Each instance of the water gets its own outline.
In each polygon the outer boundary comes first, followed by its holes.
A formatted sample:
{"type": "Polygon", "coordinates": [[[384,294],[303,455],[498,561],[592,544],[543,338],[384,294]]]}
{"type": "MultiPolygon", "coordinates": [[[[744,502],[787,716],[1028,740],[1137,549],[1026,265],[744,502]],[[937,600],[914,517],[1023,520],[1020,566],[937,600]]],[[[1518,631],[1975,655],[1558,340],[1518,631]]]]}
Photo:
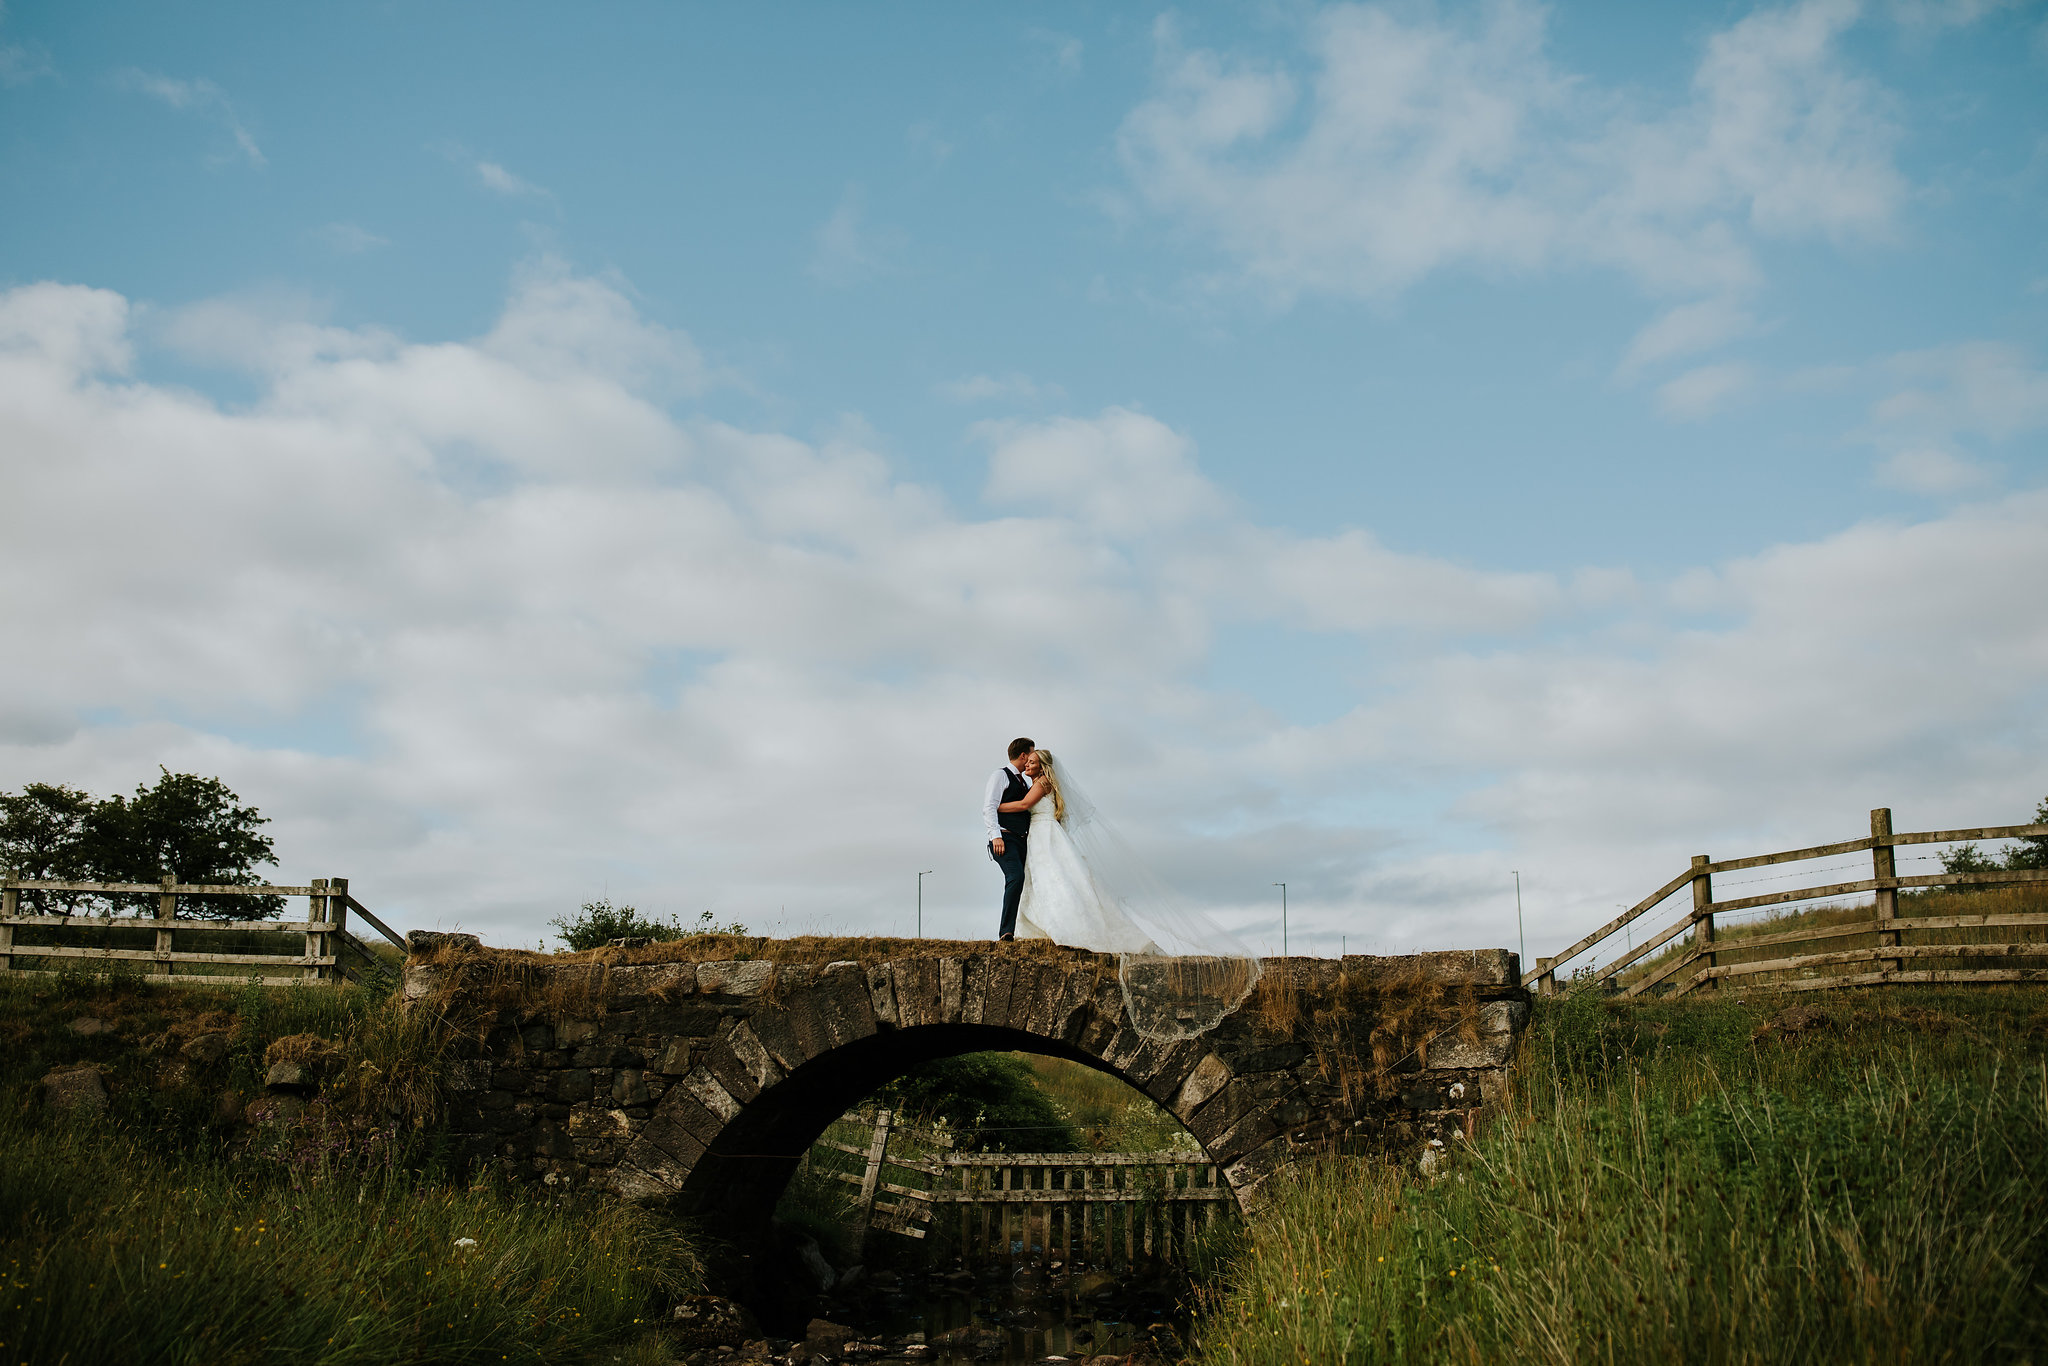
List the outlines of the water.
{"type": "Polygon", "coordinates": [[[1176,1358],[1185,1323],[1167,1282],[1063,1265],[1003,1268],[878,1278],[862,1329],[887,1338],[920,1337],[933,1350],[921,1360],[959,1366],[969,1363],[1038,1363],[1057,1357],[1080,1361],[1098,1355],[1176,1358]]]}

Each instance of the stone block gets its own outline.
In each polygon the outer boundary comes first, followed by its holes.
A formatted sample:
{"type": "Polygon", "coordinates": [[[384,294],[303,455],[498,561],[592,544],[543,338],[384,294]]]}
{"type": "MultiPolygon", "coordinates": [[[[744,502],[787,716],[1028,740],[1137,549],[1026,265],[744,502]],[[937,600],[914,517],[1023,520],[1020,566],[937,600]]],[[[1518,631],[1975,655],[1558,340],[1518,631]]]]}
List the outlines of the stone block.
{"type": "Polygon", "coordinates": [[[547,1079],[547,1096],[557,1104],[573,1104],[590,1099],[594,1092],[594,1080],[589,1070],[572,1068],[559,1071],[547,1079]]]}
{"type": "Polygon", "coordinates": [[[1183,1083],[1170,1108],[1184,1120],[1221,1089],[1233,1076],[1231,1068],[1213,1053],[1208,1053],[1197,1065],[1183,1083]]]}
{"type": "Polygon", "coordinates": [[[544,1052],[554,1048],[554,1028],[540,1021],[523,1025],[518,1032],[523,1048],[532,1052],[544,1052]]]}
{"type": "Polygon", "coordinates": [[[695,994],[698,989],[696,964],[684,962],[619,966],[612,967],[607,978],[614,1002],[625,1002],[645,998],[653,998],[666,1001],[695,994]]]}
{"type": "Polygon", "coordinates": [[[645,1142],[674,1160],[685,1174],[705,1152],[708,1142],[694,1130],[704,1128],[711,1117],[679,1088],[674,1088],[643,1127],[635,1144],[636,1149],[645,1142]]]}
{"type": "Polygon", "coordinates": [[[908,1028],[938,1023],[938,988],[936,964],[930,959],[894,960],[891,965],[894,981],[897,1012],[901,1026],[908,1028]]]}
{"type": "Polygon", "coordinates": [[[901,1021],[896,1002],[893,974],[888,963],[880,963],[865,969],[865,977],[873,1015],[878,1025],[893,1027],[900,1025],[901,1021]]]}
{"type": "Polygon", "coordinates": [[[575,1139],[618,1139],[630,1136],[632,1128],[627,1116],[620,1110],[579,1106],[569,1117],[568,1132],[575,1139]]]}
{"type": "Polygon", "coordinates": [[[646,1104],[649,1099],[642,1070],[635,1068],[623,1068],[616,1071],[612,1079],[611,1094],[614,1102],[621,1106],[646,1104]]]}
{"type": "Polygon", "coordinates": [[[730,1055],[739,1065],[745,1088],[751,1093],[743,1095],[723,1068],[712,1068],[729,1092],[745,1101],[783,1080],[786,1074],[755,1033],[750,1022],[740,1022],[723,1041],[723,1049],[714,1049],[711,1056],[716,1057],[721,1051],[730,1055]]]}
{"type": "Polygon", "coordinates": [[[957,1023],[961,1020],[963,1001],[964,965],[962,959],[950,957],[940,960],[938,967],[938,997],[937,1018],[940,1023],[957,1023]]]}
{"type": "Polygon", "coordinates": [[[574,1048],[588,1043],[598,1034],[597,1022],[587,1019],[562,1020],[556,1024],[554,1046],[560,1048],[574,1048]]]}
{"type": "Polygon", "coordinates": [[[722,1122],[728,1122],[737,1117],[741,1110],[741,1105],[708,1069],[700,1067],[686,1076],[679,1085],[722,1122]]]}
{"type": "Polygon", "coordinates": [[[965,1023],[976,1024],[985,1021],[990,964],[987,954],[975,954],[964,959],[962,969],[961,1020],[965,1023]]]}
{"type": "Polygon", "coordinates": [[[864,971],[857,963],[841,962],[827,965],[820,976],[816,990],[829,1007],[835,1045],[841,1045],[876,1034],[878,1026],[864,971]]]}
{"type": "Polygon", "coordinates": [[[533,1074],[526,1069],[500,1066],[494,1066],[491,1075],[491,1083],[494,1088],[514,1093],[524,1092],[531,1086],[533,1074]]]}
{"type": "Polygon", "coordinates": [[[1017,967],[1013,958],[1007,953],[995,951],[988,956],[988,978],[983,1006],[982,1023],[1000,1027],[1013,1027],[1013,997],[1017,976],[1017,967]]]}
{"type": "Polygon", "coordinates": [[[1503,1033],[1481,1034],[1476,1041],[1469,1041],[1456,1032],[1433,1041],[1428,1047],[1425,1066],[1429,1071],[1489,1068],[1505,1065],[1512,1057],[1516,1041],[1514,1035],[1503,1033]]]}
{"type": "Polygon", "coordinates": [[[492,1064],[488,1059],[455,1059],[448,1064],[445,1075],[446,1087],[452,1091],[478,1091],[490,1089],[493,1083],[492,1064]]]}
{"type": "Polygon", "coordinates": [[[1231,1163],[1280,1132],[1282,1127],[1276,1115],[1262,1108],[1246,1115],[1212,1142],[1206,1142],[1203,1147],[1219,1165],[1231,1163]]]}
{"type": "Polygon", "coordinates": [[[695,1046],[690,1041],[683,1039],[672,1039],[663,1051],[656,1068],[660,1073],[670,1076],[680,1075],[690,1070],[695,1046]]]}
{"type": "Polygon", "coordinates": [[[310,1069],[301,1063],[294,1061],[281,1060],[268,1067],[263,1083],[267,1090],[290,1092],[296,1094],[306,1094],[316,1089],[317,1083],[310,1069]]]}
{"type": "Polygon", "coordinates": [[[473,951],[481,948],[481,942],[478,936],[470,934],[414,930],[405,935],[408,956],[419,957],[437,953],[442,950],[473,951]]]}
{"type": "Polygon", "coordinates": [[[643,1135],[631,1143],[610,1172],[607,1183],[614,1192],[628,1201],[643,1204],[664,1202],[674,1197],[681,1189],[688,1175],[689,1167],[654,1145],[643,1135]]]}
{"type": "Polygon", "coordinates": [[[768,1056],[774,1060],[785,1074],[794,1070],[808,1060],[811,1054],[806,1051],[786,1011],[777,1007],[767,1006],[755,1009],[746,1022],[768,1056]]]}
{"type": "Polygon", "coordinates": [[[699,991],[706,995],[745,999],[761,996],[775,976],[775,964],[749,960],[699,963],[696,978],[699,991]]]}

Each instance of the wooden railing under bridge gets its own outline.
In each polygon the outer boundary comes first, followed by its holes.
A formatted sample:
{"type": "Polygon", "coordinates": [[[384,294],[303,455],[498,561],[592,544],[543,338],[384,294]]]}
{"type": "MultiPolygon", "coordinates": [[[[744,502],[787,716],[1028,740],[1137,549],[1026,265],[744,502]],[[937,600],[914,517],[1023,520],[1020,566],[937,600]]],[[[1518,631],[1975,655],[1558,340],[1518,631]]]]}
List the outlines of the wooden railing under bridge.
{"type": "Polygon", "coordinates": [[[316,982],[344,981],[378,965],[377,953],[349,931],[349,912],[403,951],[406,941],[349,894],[347,878],[320,878],[306,885],[238,885],[182,884],[167,876],[157,884],[0,879],[0,974],[110,968],[133,970],[172,984],[241,984],[252,976],[316,982]],[[305,921],[200,918],[178,915],[180,898],[308,897],[310,910],[305,921]],[[155,915],[114,915],[117,904],[154,896],[155,915]],[[219,947],[203,951],[190,947],[193,935],[219,947]],[[104,913],[71,911],[80,903],[96,904],[104,913]],[[44,914],[52,905],[65,907],[65,914],[44,914]]]}
{"type": "Polygon", "coordinates": [[[951,1137],[942,1131],[914,1130],[917,1146],[930,1150],[920,1155],[889,1154],[891,1138],[911,1136],[912,1131],[897,1132],[886,1108],[872,1116],[847,1115],[844,1120],[871,1126],[871,1140],[864,1146],[822,1137],[817,1146],[862,1159],[862,1171],[834,1171],[836,1179],[861,1187],[856,1242],[871,1228],[922,1239],[935,1224],[954,1239],[957,1256],[971,1263],[1051,1261],[1127,1268],[1151,1261],[1183,1259],[1192,1239],[1237,1213],[1233,1194],[1206,1155],[1181,1151],[1130,1153],[962,1153],[950,1151],[951,1137]],[[887,1179],[891,1168],[903,1179],[887,1179]]]}
{"type": "Polygon", "coordinates": [[[2048,869],[2000,869],[1899,875],[1897,847],[2048,836],[2045,824],[1894,834],[1889,807],[1871,811],[1869,837],[1789,851],[1716,861],[1705,855],[1694,856],[1689,868],[1632,907],[1553,957],[1540,958],[1524,973],[1523,984],[1552,995],[1566,964],[1630,931],[1628,927],[1683,889],[1690,888],[1690,909],[1669,926],[1573,979],[1633,997],[1656,991],[1678,994],[1719,987],[1800,990],[1896,983],[2048,982],[2048,943],[2023,932],[2048,927],[2048,912],[1899,916],[1901,890],[2048,882],[2048,869]],[[1870,877],[1716,901],[1715,874],[1867,852],[1871,858],[1870,877]],[[1753,909],[1851,896],[1872,893],[1868,918],[1722,939],[1715,917],[1753,909]],[[1858,938],[1870,939],[1867,944],[1756,958],[1753,950],[1858,938]],[[2040,960],[2033,966],[2015,966],[2015,960],[2040,960]]]}

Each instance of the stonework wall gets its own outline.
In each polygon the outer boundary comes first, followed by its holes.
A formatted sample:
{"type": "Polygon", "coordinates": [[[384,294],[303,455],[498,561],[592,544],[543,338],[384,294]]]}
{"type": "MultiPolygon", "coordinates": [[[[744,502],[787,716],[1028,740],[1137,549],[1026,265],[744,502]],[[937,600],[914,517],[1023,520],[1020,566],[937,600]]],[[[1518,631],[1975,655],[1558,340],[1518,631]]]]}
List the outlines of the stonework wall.
{"type": "MultiPolygon", "coordinates": [[[[963,944],[961,954],[819,965],[742,961],[624,965],[526,962],[515,1004],[482,1016],[481,1040],[458,1045],[452,1122],[469,1155],[515,1179],[605,1188],[627,1197],[762,1227],[789,1173],[827,1123],[882,1084],[922,1060],[982,1049],[1019,1049],[1065,1057],[1110,1071],[1175,1113],[1221,1167],[1246,1211],[1256,1212],[1261,1183],[1287,1161],[1335,1147],[1380,1149],[1428,1165],[1434,1152],[1472,1135],[1502,1100],[1528,1009],[1514,954],[1492,949],[1382,958],[1266,960],[1264,991],[1291,984],[1297,1004],[1284,1031],[1253,1001],[1203,1036],[1170,1045],[1143,1039],[1129,1025],[1113,958],[1080,951],[1015,953],[963,944]],[[1353,1020],[1337,1045],[1361,1056],[1341,1057],[1307,1025],[1318,1009],[1376,982],[1449,989],[1459,1021],[1378,1075],[1364,1043],[1373,1022],[1353,1020]]],[[[450,935],[419,943],[405,975],[407,999],[463,1017],[466,991],[484,1000],[484,955],[450,935]]],[[[506,997],[501,976],[489,1001],[506,997]]]]}

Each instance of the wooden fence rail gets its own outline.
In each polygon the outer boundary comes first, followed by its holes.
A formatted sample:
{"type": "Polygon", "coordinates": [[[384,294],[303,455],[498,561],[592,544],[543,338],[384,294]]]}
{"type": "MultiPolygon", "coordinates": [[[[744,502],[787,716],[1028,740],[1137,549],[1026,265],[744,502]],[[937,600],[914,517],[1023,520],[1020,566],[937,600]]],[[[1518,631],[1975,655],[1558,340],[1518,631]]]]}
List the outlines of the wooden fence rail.
{"type": "Polygon", "coordinates": [[[960,1153],[945,1151],[954,1140],[944,1132],[895,1130],[889,1110],[872,1117],[849,1114],[845,1120],[871,1127],[872,1138],[866,1146],[824,1138],[817,1145],[863,1160],[863,1170],[832,1173],[837,1179],[860,1187],[865,1218],[856,1226],[856,1242],[871,1228],[922,1239],[945,1209],[956,1209],[957,1254],[969,1262],[1065,1261],[1117,1267],[1184,1258],[1190,1240],[1236,1212],[1233,1193],[1207,1156],[1178,1151],[1135,1153],[960,1153]],[[889,1140],[915,1132],[920,1144],[938,1150],[928,1155],[889,1154],[889,1140]],[[904,1175],[902,1182],[885,1179],[888,1167],[904,1175]]]}
{"type": "Polygon", "coordinates": [[[405,940],[349,894],[347,878],[321,878],[301,886],[182,884],[168,876],[155,884],[0,879],[0,974],[60,971],[71,965],[148,964],[150,976],[175,984],[241,984],[251,975],[203,971],[208,968],[245,967],[258,970],[254,975],[277,975],[314,982],[335,982],[358,974],[347,960],[351,954],[360,965],[375,962],[375,954],[348,930],[349,911],[402,950],[405,940]],[[306,920],[205,920],[177,916],[179,897],[274,896],[309,898],[306,920]],[[156,895],[155,916],[22,914],[23,892],[102,896],[156,895]],[[259,946],[242,951],[208,952],[176,948],[179,935],[224,934],[300,936],[296,951],[259,946]],[[55,966],[25,967],[20,960],[39,960],[55,966]],[[65,942],[95,938],[99,943],[65,942]],[[178,971],[180,965],[202,971],[178,971]]]}
{"type": "Polygon", "coordinates": [[[1627,910],[1554,956],[1537,959],[1522,980],[1542,994],[1555,994],[1563,965],[1606,942],[1683,888],[1690,888],[1692,904],[1687,914],[1592,972],[1593,985],[1635,997],[1662,987],[1673,994],[1720,987],[1760,986],[1775,990],[1820,989],[1897,982],[2048,982],[2048,943],[2037,940],[1987,938],[1981,942],[1906,942],[1904,935],[1927,931],[2000,930],[2048,927],[2048,915],[2035,913],[1899,917],[1898,891],[1939,887],[1979,887],[2048,882],[2048,868],[1898,875],[1894,850],[1898,847],[2048,836],[2045,824],[1907,833],[1892,832],[1890,808],[1872,810],[1869,837],[1794,850],[1718,861],[1695,855],[1689,868],[1627,910]],[[1745,910],[1866,893],[1874,894],[1870,920],[1726,940],[1717,938],[1716,916],[1745,910]],[[1715,898],[1713,877],[1720,873],[1867,852],[1872,860],[1870,877],[1721,900],[1715,898]],[[1725,964],[1721,958],[1767,946],[1858,936],[1876,936],[1876,945],[1725,964]],[[1621,987],[1620,975],[1690,931],[1691,940],[1679,951],[1621,987]],[[1943,959],[2044,959],[2043,966],[1942,967],[1943,959]],[[1791,980],[1743,981],[1787,972],[1803,974],[1791,980]],[[1822,971],[1870,963],[1867,973],[1822,971]]]}

